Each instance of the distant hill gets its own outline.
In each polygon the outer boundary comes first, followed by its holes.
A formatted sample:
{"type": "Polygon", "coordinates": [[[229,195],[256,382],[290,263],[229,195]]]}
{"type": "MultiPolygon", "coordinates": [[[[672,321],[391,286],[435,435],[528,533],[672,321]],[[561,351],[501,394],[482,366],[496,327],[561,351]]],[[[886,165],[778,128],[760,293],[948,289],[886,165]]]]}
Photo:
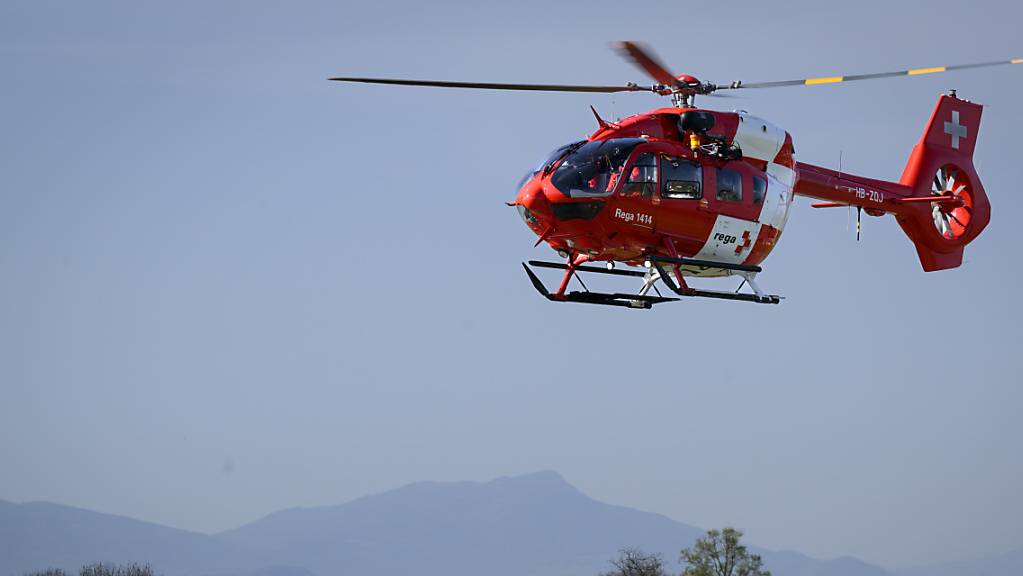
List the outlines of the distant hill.
{"type": "Polygon", "coordinates": [[[220,536],[225,542],[270,551],[281,559],[304,558],[304,565],[319,574],[374,574],[379,576],[417,574],[520,576],[593,574],[606,569],[609,558],[624,545],[641,544],[649,550],[674,550],[676,555],[681,543],[689,543],[703,531],[662,516],[601,503],[586,497],[555,473],[547,472],[512,478],[503,478],[485,483],[419,483],[333,507],[286,510],[220,536]]]}
{"type": "MultiPolygon", "coordinates": [[[[56,566],[72,572],[89,562],[146,562],[166,576],[479,576],[595,576],[609,568],[608,562],[622,547],[633,546],[662,555],[674,567],[680,549],[690,545],[704,531],[660,515],[599,502],[581,493],[553,471],[481,482],[419,483],[335,506],[283,510],[236,529],[214,535],[178,530],[140,521],[48,503],[16,504],[0,501],[0,576],[21,576],[30,571],[56,566]]],[[[819,561],[796,552],[755,549],[776,576],[893,576],[882,569],[853,558],[819,561]]],[[[897,576],[974,576],[990,574],[1023,574],[1023,550],[994,559],[979,573],[971,566],[946,565],[905,572],[897,576]]]]}
{"type": "Polygon", "coordinates": [[[165,576],[243,573],[259,570],[274,576],[302,576],[301,572],[291,569],[271,568],[269,562],[260,563],[260,555],[235,549],[231,545],[207,535],[162,526],[113,515],[99,513],[61,505],[39,502],[16,504],[0,500],[0,576],[22,576],[29,572],[50,567],[63,569],[75,575],[83,565],[95,562],[148,563],[165,576]]]}
{"type": "MultiPolygon", "coordinates": [[[[681,548],[691,545],[704,531],[660,515],[602,503],[584,495],[553,471],[478,483],[419,483],[336,506],[281,511],[246,526],[218,535],[224,542],[269,552],[281,562],[303,565],[318,574],[373,574],[379,576],[417,575],[476,576],[482,572],[492,576],[593,576],[609,568],[608,562],[624,546],[637,546],[648,552],[661,553],[666,561],[674,563],[681,548]]],[[[882,569],[851,559],[818,561],[797,553],[757,551],[764,555],[766,564],[780,575],[801,576],[886,576],[882,569]]]]}

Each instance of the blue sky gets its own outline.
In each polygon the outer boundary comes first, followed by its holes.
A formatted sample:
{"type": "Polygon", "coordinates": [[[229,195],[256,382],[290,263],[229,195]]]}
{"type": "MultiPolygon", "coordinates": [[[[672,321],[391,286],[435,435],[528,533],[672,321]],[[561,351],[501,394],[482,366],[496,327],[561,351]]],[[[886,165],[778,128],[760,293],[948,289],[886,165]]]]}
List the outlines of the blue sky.
{"type": "Polygon", "coordinates": [[[1023,57],[1017,38],[1020,8],[993,2],[684,5],[675,3],[383,3],[6,2],[0,6],[0,271],[0,499],[56,501],[203,531],[223,530],[284,507],[335,503],[421,479],[481,479],[551,468],[595,498],[654,511],[700,526],[741,526],[753,543],[826,557],[849,554],[890,566],[984,555],[1023,545],[1019,343],[1019,240],[1012,217],[1022,209],[1016,174],[1023,69],[1009,67],[914,78],[763,92],[704,105],[746,109],[792,132],[799,159],[856,173],[896,180],[940,93],[950,88],[986,106],[975,160],[993,206],[992,222],[957,270],[926,275],[894,220],[866,218],[861,242],[855,243],[845,210],[815,211],[802,199],[760,278],[762,287],[788,297],[777,307],[697,300],[645,312],[546,303],[531,288],[518,262],[550,255],[505,205],[521,175],[548,151],[593,131],[590,103],[607,116],[623,116],[663,105],[651,95],[520,94],[342,85],[324,81],[331,74],[601,84],[646,80],[607,47],[610,40],[643,39],[674,69],[714,82],[774,80],[1023,57]]]}

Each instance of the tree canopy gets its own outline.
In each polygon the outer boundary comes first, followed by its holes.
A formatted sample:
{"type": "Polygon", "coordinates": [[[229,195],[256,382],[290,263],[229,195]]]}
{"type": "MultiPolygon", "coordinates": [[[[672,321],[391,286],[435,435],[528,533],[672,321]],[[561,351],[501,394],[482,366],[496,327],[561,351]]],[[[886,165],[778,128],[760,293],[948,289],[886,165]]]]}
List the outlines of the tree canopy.
{"type": "Polygon", "coordinates": [[[648,555],[635,548],[626,548],[620,551],[619,557],[610,561],[614,568],[612,571],[603,574],[602,576],[667,576],[663,566],[663,562],[660,556],[655,554],[648,555]]]}
{"type": "Polygon", "coordinates": [[[763,563],[759,555],[749,553],[745,545],[739,543],[743,533],[729,526],[721,530],[709,530],[705,536],[698,539],[692,548],[682,550],[680,558],[685,567],[681,576],[771,576],[769,571],[763,568],[763,563]]]}

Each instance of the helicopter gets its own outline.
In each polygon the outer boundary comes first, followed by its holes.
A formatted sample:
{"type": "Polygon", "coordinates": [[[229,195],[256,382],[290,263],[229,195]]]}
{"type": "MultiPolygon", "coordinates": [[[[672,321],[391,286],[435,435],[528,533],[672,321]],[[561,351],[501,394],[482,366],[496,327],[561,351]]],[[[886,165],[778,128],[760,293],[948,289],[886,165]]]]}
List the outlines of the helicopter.
{"type": "Polygon", "coordinates": [[[521,179],[513,206],[537,239],[534,247],[546,242],[564,261],[558,263],[533,260],[521,263],[534,288],[549,300],[649,309],[656,304],[697,297],[778,305],[783,297],[765,293],[755,281],[762,264],[778,243],[797,195],[818,199],[813,208],[856,207],[858,239],[863,211],[870,216],[892,215],[914,245],[924,272],[960,267],[965,246],[981,233],[990,220],[990,204],[972,162],[983,106],[958,97],[954,90],[941,95],[897,183],[864,177],[796,161],[792,136],[780,127],[744,111],[726,112],[695,107],[695,98],[726,91],[829,84],[872,79],[914,76],[974,68],[1023,63],[1017,59],[866,74],[751,83],[713,84],[685,74],[673,75],[648,49],[635,42],[619,42],[614,47],[656,83],[644,87],[633,83],[617,86],[488,83],[376,78],[334,77],[333,81],[409,86],[592,93],[647,92],[670,97],[672,105],[614,121],[605,120],[590,106],[599,128],[587,138],[555,149],[521,179]],[[589,291],[580,272],[640,278],[636,293],[589,291]],[[742,280],[735,291],[694,288],[685,280],[693,277],[735,277],[742,280]],[[539,278],[533,268],[562,269],[561,283],[551,292],[539,278]],[[568,291],[574,277],[583,289],[568,291]],[[672,294],[661,295],[658,282],[672,294]]]}

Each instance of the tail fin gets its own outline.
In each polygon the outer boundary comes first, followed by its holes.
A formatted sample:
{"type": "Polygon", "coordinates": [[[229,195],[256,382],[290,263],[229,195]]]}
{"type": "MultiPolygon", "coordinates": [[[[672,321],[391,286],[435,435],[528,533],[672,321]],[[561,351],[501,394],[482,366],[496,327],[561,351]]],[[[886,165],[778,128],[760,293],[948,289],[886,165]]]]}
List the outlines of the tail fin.
{"type": "Polygon", "coordinates": [[[899,183],[912,188],[912,197],[944,196],[954,198],[945,202],[915,202],[896,213],[897,220],[904,231],[915,244],[920,261],[926,272],[958,267],[962,261],[964,247],[981,233],[990,220],[990,205],[975,169],[972,158],[977,140],[982,112],[982,106],[948,95],[940,98],[921,139],[912,152],[899,183]]]}

